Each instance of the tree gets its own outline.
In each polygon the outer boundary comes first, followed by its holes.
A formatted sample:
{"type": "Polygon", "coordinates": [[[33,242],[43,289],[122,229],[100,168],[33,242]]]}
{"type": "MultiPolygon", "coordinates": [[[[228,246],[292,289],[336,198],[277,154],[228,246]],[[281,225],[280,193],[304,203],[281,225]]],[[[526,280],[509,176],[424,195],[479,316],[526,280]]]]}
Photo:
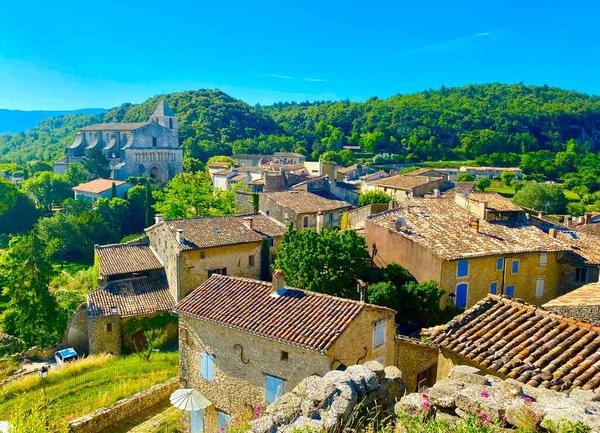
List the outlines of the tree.
{"type": "Polygon", "coordinates": [[[76,186],[89,180],[89,173],[87,173],[83,165],[80,163],[71,162],[64,175],[66,182],[72,187],[76,186]]]}
{"type": "Polygon", "coordinates": [[[503,183],[507,186],[511,186],[512,181],[515,180],[516,176],[515,172],[509,171],[503,171],[500,176],[501,179],[503,183]]]}
{"type": "Polygon", "coordinates": [[[457,181],[462,182],[468,182],[473,181],[475,180],[475,176],[472,175],[467,173],[459,173],[457,177],[457,181]]]}
{"type": "Polygon", "coordinates": [[[12,183],[0,178],[0,234],[13,234],[26,232],[30,230],[38,217],[38,212],[30,198],[17,189],[12,183]]]}
{"type": "Polygon", "coordinates": [[[131,214],[124,227],[124,231],[128,233],[141,233],[146,226],[146,213],[148,209],[147,204],[147,195],[145,186],[137,185],[127,191],[127,199],[130,208],[131,214]]]}
{"type": "Polygon", "coordinates": [[[364,239],[353,231],[331,231],[323,228],[319,234],[313,229],[304,229],[297,231],[290,225],[283,237],[283,241],[279,248],[275,268],[283,270],[285,283],[298,288],[354,299],[358,298],[357,287],[357,278],[365,279],[368,275],[369,271],[366,261],[369,255],[364,239]]]}
{"type": "Polygon", "coordinates": [[[205,172],[197,172],[195,173],[182,173],[173,178],[162,191],[156,191],[152,194],[157,201],[153,208],[167,219],[180,218],[185,218],[207,216],[219,216],[231,214],[235,206],[232,200],[232,195],[219,190],[213,190],[210,176],[205,172]]]}
{"type": "Polygon", "coordinates": [[[117,190],[115,182],[112,182],[111,189],[111,198],[116,198],[117,196],[117,190]]]}
{"type": "Polygon", "coordinates": [[[145,346],[141,346],[136,343],[135,349],[137,354],[140,359],[147,362],[150,360],[152,353],[156,351],[162,347],[165,343],[167,339],[167,334],[165,330],[155,329],[151,329],[147,330],[144,330],[143,333],[146,342],[145,346]]]}
{"type": "Polygon", "coordinates": [[[119,239],[126,234],[123,229],[123,228],[127,226],[127,222],[131,216],[131,210],[129,202],[124,199],[116,197],[111,199],[98,199],[95,204],[96,210],[109,227],[116,233],[119,239]]]}
{"type": "Polygon", "coordinates": [[[361,192],[359,196],[359,206],[365,206],[369,204],[384,203],[388,203],[392,200],[391,196],[379,190],[374,190],[370,191],[361,192]]]}
{"type": "Polygon", "coordinates": [[[485,177],[478,180],[477,179],[476,186],[477,190],[482,192],[486,190],[485,189],[491,186],[491,182],[487,177],[486,179],[485,177]]]}
{"type": "Polygon", "coordinates": [[[515,191],[516,192],[520,191],[524,186],[525,185],[521,182],[516,180],[513,180],[510,185],[515,191]]]}
{"type": "Polygon", "coordinates": [[[568,201],[560,185],[529,182],[520,190],[516,193],[513,199],[516,203],[524,207],[552,214],[561,214],[565,212],[568,201]]]}
{"type": "Polygon", "coordinates": [[[49,290],[49,284],[54,271],[46,256],[46,248],[37,231],[33,230],[26,236],[13,237],[9,245],[9,249],[0,256],[0,285],[3,289],[3,294],[8,297],[7,306],[0,319],[4,332],[22,339],[29,345],[37,345],[45,348],[56,343],[62,336],[62,329],[57,329],[57,301],[49,290]]]}
{"type": "Polygon", "coordinates": [[[72,189],[63,176],[50,172],[41,172],[23,182],[22,186],[22,190],[31,196],[39,208],[46,210],[50,210],[53,205],[60,205],[66,199],[73,196],[72,189]]]}
{"type": "Polygon", "coordinates": [[[220,162],[227,163],[229,168],[235,165],[235,161],[230,157],[221,155],[217,155],[208,159],[207,163],[206,164],[207,166],[213,163],[220,162]]]}
{"type": "Polygon", "coordinates": [[[94,179],[98,178],[102,178],[104,179],[109,178],[110,175],[109,162],[103,153],[99,148],[95,147],[86,151],[85,158],[83,162],[84,169],[89,173],[90,178],[94,179]]]}

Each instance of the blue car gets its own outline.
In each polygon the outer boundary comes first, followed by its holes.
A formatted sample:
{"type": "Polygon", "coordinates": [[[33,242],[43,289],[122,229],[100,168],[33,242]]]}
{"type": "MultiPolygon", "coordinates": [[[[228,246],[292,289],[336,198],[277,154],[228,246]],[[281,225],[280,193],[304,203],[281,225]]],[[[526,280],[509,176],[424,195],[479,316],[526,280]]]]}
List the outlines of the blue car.
{"type": "Polygon", "coordinates": [[[64,363],[77,360],[79,357],[75,350],[72,348],[69,348],[61,350],[55,352],[54,356],[58,366],[62,366],[64,363]]]}

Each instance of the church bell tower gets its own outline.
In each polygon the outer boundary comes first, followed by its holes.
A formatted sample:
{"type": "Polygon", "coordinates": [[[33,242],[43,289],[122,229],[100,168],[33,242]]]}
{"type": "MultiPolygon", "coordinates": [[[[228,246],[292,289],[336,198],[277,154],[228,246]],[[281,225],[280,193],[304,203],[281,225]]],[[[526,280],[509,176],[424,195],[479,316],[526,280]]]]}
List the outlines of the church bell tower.
{"type": "Polygon", "coordinates": [[[175,132],[175,134],[178,134],[178,120],[177,118],[167,104],[163,98],[159,103],[153,114],[151,115],[150,120],[151,122],[156,123],[175,132]]]}

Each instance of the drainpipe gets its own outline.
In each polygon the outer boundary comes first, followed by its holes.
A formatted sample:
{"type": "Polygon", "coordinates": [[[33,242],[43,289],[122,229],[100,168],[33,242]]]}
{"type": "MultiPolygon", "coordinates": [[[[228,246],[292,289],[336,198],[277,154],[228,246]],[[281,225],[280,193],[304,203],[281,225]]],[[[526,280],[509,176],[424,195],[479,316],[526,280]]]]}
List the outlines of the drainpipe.
{"type": "Polygon", "coordinates": [[[507,262],[506,257],[502,257],[503,261],[502,283],[501,286],[500,293],[498,294],[503,295],[504,295],[505,290],[505,282],[506,276],[507,262]]]}

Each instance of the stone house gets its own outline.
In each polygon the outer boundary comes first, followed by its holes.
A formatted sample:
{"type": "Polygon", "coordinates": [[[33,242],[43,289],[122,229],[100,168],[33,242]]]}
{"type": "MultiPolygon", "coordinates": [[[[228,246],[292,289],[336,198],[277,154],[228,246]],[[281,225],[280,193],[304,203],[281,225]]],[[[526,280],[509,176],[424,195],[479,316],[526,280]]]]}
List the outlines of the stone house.
{"type": "Polygon", "coordinates": [[[543,305],[544,308],[557,314],[570,317],[577,320],[595,325],[600,327],[600,283],[596,282],[585,285],[555,299],[543,305]]]}
{"type": "Polygon", "coordinates": [[[95,247],[95,256],[98,264],[99,280],[99,288],[87,293],[87,306],[89,349],[90,354],[111,353],[118,356],[124,351],[133,351],[137,346],[145,344],[142,326],[143,320],[149,323],[160,322],[162,328],[166,330],[169,339],[175,339],[178,328],[173,320],[168,320],[168,312],[175,306],[175,300],[170,291],[162,263],[148,244],[115,244],[95,247]]]}
{"type": "Polygon", "coordinates": [[[236,183],[241,183],[246,186],[255,181],[263,179],[263,171],[260,167],[246,166],[242,166],[214,171],[211,175],[214,189],[231,190],[236,183]]]}
{"type": "Polygon", "coordinates": [[[218,274],[268,279],[270,275],[270,261],[275,253],[286,227],[277,221],[262,214],[250,215],[164,220],[159,215],[154,225],[145,229],[153,250],[163,264],[173,297],[179,301],[213,274],[218,274]]]}
{"type": "Polygon", "coordinates": [[[427,194],[433,194],[435,190],[440,191],[450,186],[452,186],[442,177],[418,176],[400,175],[391,176],[363,183],[362,192],[371,191],[380,191],[386,193],[396,200],[396,202],[401,203],[413,197],[421,197],[427,194]]]}
{"type": "Polygon", "coordinates": [[[253,167],[262,165],[264,163],[269,161],[270,157],[264,155],[252,154],[236,154],[231,157],[235,162],[236,166],[248,166],[253,167]]]}
{"type": "MultiPolygon", "coordinates": [[[[67,150],[66,163],[81,162],[90,149],[100,149],[109,161],[112,179],[125,180],[131,176],[141,176],[153,178],[162,182],[166,182],[183,171],[183,151],[179,146],[177,118],[163,99],[158,105],[148,122],[130,123],[104,123],[92,125],[82,128],[77,133],[73,143],[67,150]]],[[[56,171],[64,170],[64,160],[56,166],[56,171]]]]}
{"type": "Polygon", "coordinates": [[[301,190],[268,193],[264,192],[259,194],[259,211],[275,219],[286,225],[291,221],[297,229],[302,228],[316,228],[323,227],[332,229],[341,227],[341,215],[353,207],[352,205],[344,201],[327,199],[307,191],[301,190]]]}
{"type": "Polygon", "coordinates": [[[569,245],[548,235],[530,223],[522,209],[500,195],[491,193],[472,193],[467,196],[460,194],[445,197],[413,199],[402,204],[399,208],[368,217],[365,224],[365,237],[368,245],[376,245],[378,251],[373,262],[381,268],[391,263],[397,263],[404,267],[420,282],[435,280],[446,293],[442,303],[453,302],[459,307],[464,308],[474,305],[489,293],[507,295],[521,298],[532,304],[541,305],[557,297],[561,292],[562,257],[571,250],[569,245]]]}
{"type": "Polygon", "coordinates": [[[460,173],[466,173],[470,175],[474,176],[478,179],[481,178],[485,178],[492,179],[496,177],[500,177],[503,172],[513,172],[515,175],[515,179],[520,180],[522,177],[522,170],[517,167],[495,167],[473,166],[460,166],[460,173]]]}
{"type": "Polygon", "coordinates": [[[329,371],[376,359],[386,365],[393,365],[395,353],[394,344],[394,310],[284,286],[281,273],[275,272],[272,284],[250,279],[215,274],[176,306],[174,313],[179,316],[180,338],[180,375],[187,382],[186,387],[198,389],[213,404],[203,411],[192,412],[183,419],[184,431],[200,431],[215,432],[225,427],[230,417],[261,404],[272,402],[284,392],[291,391],[303,378],[315,374],[323,377],[329,371]]]}
{"type": "Polygon", "coordinates": [[[74,198],[77,199],[81,197],[87,198],[94,201],[103,198],[112,199],[112,186],[115,185],[116,191],[116,197],[125,198],[128,190],[132,188],[133,185],[118,180],[104,179],[96,179],[89,182],[80,184],[72,188],[74,192],[74,198]]]}
{"type": "Polygon", "coordinates": [[[581,388],[597,392],[600,390],[600,376],[598,372],[598,345],[600,341],[600,327],[549,311],[506,296],[489,295],[472,307],[446,324],[423,330],[422,334],[440,348],[437,375],[438,379],[446,378],[451,369],[458,365],[470,365],[502,379],[514,379],[531,387],[565,391],[581,388]]]}
{"type": "Polygon", "coordinates": [[[348,167],[338,167],[336,171],[337,173],[336,180],[345,182],[358,180],[362,176],[367,174],[372,170],[367,166],[358,163],[352,165],[348,167]]]}
{"type": "Polygon", "coordinates": [[[306,160],[306,156],[302,154],[298,153],[290,152],[275,152],[272,157],[273,163],[281,165],[292,165],[301,164],[303,165],[306,160]]]}

